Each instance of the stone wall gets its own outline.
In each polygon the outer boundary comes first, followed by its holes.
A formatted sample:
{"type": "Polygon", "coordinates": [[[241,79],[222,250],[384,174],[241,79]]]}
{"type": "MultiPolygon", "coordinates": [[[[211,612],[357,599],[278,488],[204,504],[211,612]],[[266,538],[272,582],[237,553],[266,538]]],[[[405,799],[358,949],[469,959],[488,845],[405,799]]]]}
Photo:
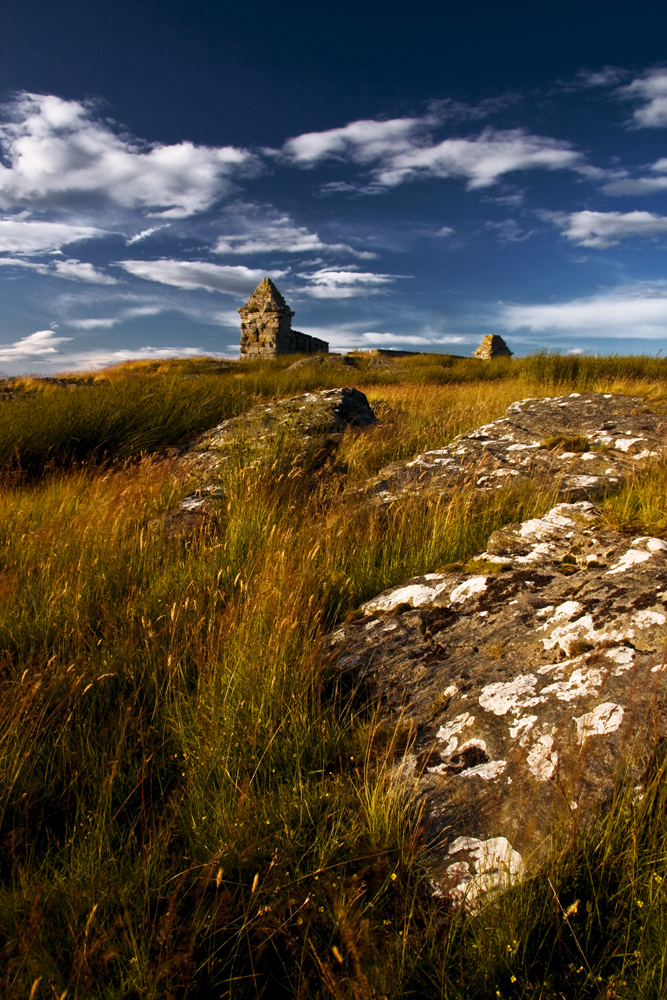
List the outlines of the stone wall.
{"type": "Polygon", "coordinates": [[[329,347],[328,343],[292,329],[291,322],[294,313],[289,307],[273,282],[269,278],[264,278],[249,298],[245,306],[237,309],[241,316],[241,359],[247,359],[299,353],[328,353],[329,347]]]}

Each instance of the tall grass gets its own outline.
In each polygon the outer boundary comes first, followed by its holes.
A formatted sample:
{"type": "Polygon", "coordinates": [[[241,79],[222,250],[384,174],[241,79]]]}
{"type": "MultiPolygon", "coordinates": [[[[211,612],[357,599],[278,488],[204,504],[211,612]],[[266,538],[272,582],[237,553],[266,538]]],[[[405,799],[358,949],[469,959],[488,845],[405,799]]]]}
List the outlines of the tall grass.
{"type": "MultiPolygon", "coordinates": [[[[363,600],[402,579],[475,554],[498,525],[545,511],[555,497],[529,487],[481,498],[463,490],[448,504],[413,497],[383,510],[348,501],[349,489],[385,464],[498,416],[516,395],[538,394],[539,385],[500,380],[492,385],[369,385],[368,393],[383,420],[367,432],[349,432],[326,469],[277,476],[270,466],[222,473],[223,512],[217,532],[202,531],[188,542],[169,540],[158,519],[181,495],[170,458],[149,457],[109,469],[92,462],[23,485],[5,486],[0,496],[0,637],[0,983],[7,998],[272,997],[534,997],[661,996],[665,911],[662,888],[667,828],[661,768],[639,803],[621,792],[611,822],[554,848],[550,867],[473,918],[451,910],[432,896],[428,875],[428,846],[419,841],[416,808],[390,773],[410,734],[386,726],[367,697],[341,689],[325,643],[328,631],[363,600]]],[[[609,524],[665,533],[665,470],[655,470],[604,508],[609,524]]]]}
{"type": "Polygon", "coordinates": [[[129,362],[97,373],[67,377],[62,383],[27,378],[4,380],[5,401],[0,403],[0,474],[14,473],[14,477],[42,475],[47,469],[69,467],[80,462],[121,460],[179,445],[225,418],[239,414],[258,401],[323,388],[352,385],[391,390],[401,386],[493,385],[492,397],[503,393],[503,386],[512,385],[519,396],[581,390],[618,388],[664,395],[667,382],[667,360],[643,357],[574,357],[545,352],[521,359],[497,359],[487,362],[436,354],[399,359],[389,368],[374,368],[366,357],[357,360],[358,367],[329,366],[289,369],[294,357],[224,364],[211,359],[175,359],[169,362],[129,362]]]}

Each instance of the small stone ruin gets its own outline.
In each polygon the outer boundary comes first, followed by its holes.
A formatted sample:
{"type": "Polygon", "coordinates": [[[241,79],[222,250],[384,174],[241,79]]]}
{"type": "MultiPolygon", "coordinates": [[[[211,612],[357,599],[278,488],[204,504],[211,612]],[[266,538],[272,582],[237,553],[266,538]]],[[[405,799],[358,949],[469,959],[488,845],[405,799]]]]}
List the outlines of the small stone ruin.
{"type": "Polygon", "coordinates": [[[295,330],[291,329],[291,321],[294,314],[273,282],[268,278],[264,278],[253,292],[244,306],[238,309],[241,316],[241,340],[240,355],[242,360],[300,353],[328,353],[329,349],[328,343],[295,330]]]}
{"type": "Polygon", "coordinates": [[[501,336],[497,335],[488,335],[483,338],[480,344],[473,353],[474,357],[484,360],[490,360],[497,357],[510,357],[514,354],[509,349],[501,336]]]}

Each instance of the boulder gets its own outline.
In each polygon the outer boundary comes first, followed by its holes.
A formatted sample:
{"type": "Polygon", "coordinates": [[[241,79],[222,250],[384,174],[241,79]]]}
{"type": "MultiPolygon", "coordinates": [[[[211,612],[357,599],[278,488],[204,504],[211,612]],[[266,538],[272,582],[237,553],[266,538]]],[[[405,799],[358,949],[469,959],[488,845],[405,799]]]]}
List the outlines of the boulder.
{"type": "Polygon", "coordinates": [[[241,458],[245,466],[258,465],[267,455],[282,451],[284,459],[290,464],[316,465],[334,451],[347,427],[367,427],[377,420],[364,393],[352,387],[315,391],[273,402],[257,405],[246,413],[226,420],[200,437],[179,459],[180,474],[195,477],[201,481],[197,491],[182,500],[178,509],[190,512],[197,510],[214,516],[222,493],[215,479],[218,468],[235,454],[241,458]]]}
{"type": "Polygon", "coordinates": [[[411,727],[412,741],[395,770],[395,780],[408,782],[423,805],[422,823],[427,840],[436,844],[432,872],[438,893],[475,909],[486,893],[503,888],[530,871],[547,849],[553,829],[563,824],[585,824],[609,802],[619,776],[641,785],[656,745],[666,732],[667,543],[658,538],[632,537],[605,530],[593,505],[585,501],[555,506],[545,516],[509,526],[492,535],[487,548],[467,570],[427,574],[403,582],[363,605],[357,618],[343,625],[330,639],[331,650],[344,681],[379,698],[384,718],[411,727]]]}
{"type": "Polygon", "coordinates": [[[527,399],[511,404],[504,417],[454,439],[448,446],[422,453],[408,462],[397,462],[385,467],[369,485],[368,490],[382,501],[389,502],[408,492],[431,490],[444,492],[471,483],[483,491],[499,488],[510,479],[532,478],[557,483],[564,497],[573,500],[599,497],[620,487],[629,473],[644,466],[645,462],[665,455],[666,414],[652,411],[643,398],[609,393],[572,393],[566,396],[527,399]]]}
{"type": "Polygon", "coordinates": [[[485,360],[490,360],[497,357],[512,357],[513,353],[510,351],[502,337],[498,335],[488,335],[483,338],[480,344],[473,353],[473,357],[485,360]]]}

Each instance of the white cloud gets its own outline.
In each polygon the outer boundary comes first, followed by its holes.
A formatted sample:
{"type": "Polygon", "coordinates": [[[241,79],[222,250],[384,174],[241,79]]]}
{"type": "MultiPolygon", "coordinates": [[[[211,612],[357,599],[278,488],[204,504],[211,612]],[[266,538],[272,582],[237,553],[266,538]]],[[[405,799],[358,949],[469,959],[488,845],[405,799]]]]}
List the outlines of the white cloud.
{"type": "Polygon", "coordinates": [[[378,255],[364,251],[358,251],[344,243],[325,243],[316,233],[310,232],[307,228],[293,225],[289,217],[285,216],[276,220],[272,224],[257,227],[254,231],[222,236],[213,248],[213,252],[244,255],[273,252],[304,253],[327,251],[343,252],[362,259],[375,259],[378,255]]]}
{"type": "Polygon", "coordinates": [[[610,212],[581,211],[569,214],[557,214],[552,217],[554,222],[561,228],[568,239],[582,246],[603,248],[618,244],[620,240],[636,236],[655,237],[667,233],[667,217],[644,211],[634,211],[626,213],[610,212]]]}
{"type": "Polygon", "coordinates": [[[134,276],[186,289],[204,289],[232,295],[249,295],[264,277],[276,279],[285,275],[285,271],[267,271],[252,269],[242,266],[234,266],[218,265],[206,262],[194,262],[163,259],[155,261],[126,260],[117,262],[121,267],[134,276]]]}
{"type": "Polygon", "coordinates": [[[400,344],[412,346],[428,346],[450,344],[456,344],[465,342],[465,338],[457,335],[450,335],[434,337],[388,333],[365,332],[362,336],[363,343],[367,345],[396,345],[400,344]]]}
{"type": "Polygon", "coordinates": [[[323,268],[313,273],[299,275],[309,283],[306,293],[310,296],[316,298],[348,298],[363,295],[375,294],[380,291],[382,287],[393,282],[397,278],[406,276],[360,272],[352,270],[335,270],[327,268],[323,268]]]}
{"type": "Polygon", "coordinates": [[[30,261],[24,258],[0,257],[0,266],[15,266],[31,270],[44,275],[48,275],[66,279],[98,284],[117,284],[116,279],[95,268],[89,263],[70,258],[63,260],[57,260],[46,263],[30,261]]]}
{"type": "Polygon", "coordinates": [[[156,348],[151,346],[116,350],[102,349],[71,351],[64,355],[51,346],[59,340],[66,340],[70,338],[52,338],[50,342],[46,336],[53,331],[42,331],[6,348],[0,347],[0,362],[8,374],[22,374],[28,372],[38,372],[52,374],[59,372],[87,371],[107,367],[124,361],[142,359],[168,359],[176,357],[195,357],[203,355],[228,360],[238,357],[239,347],[231,346],[224,352],[203,351],[197,347],[156,348]],[[45,349],[40,350],[38,341],[33,342],[31,338],[45,336],[45,349]]]}
{"type": "Polygon", "coordinates": [[[532,230],[527,232],[523,231],[514,219],[507,219],[499,223],[487,221],[487,226],[497,231],[499,239],[503,242],[522,242],[530,238],[534,234],[532,230]]]}
{"type": "Polygon", "coordinates": [[[126,245],[129,246],[149,237],[149,236],[162,229],[166,228],[168,224],[164,225],[161,225],[149,228],[140,232],[132,237],[126,240],[126,245]]]}
{"type": "Polygon", "coordinates": [[[498,319],[505,329],[513,331],[526,328],[533,332],[561,331],[573,334],[584,333],[593,337],[657,339],[667,337],[667,296],[662,290],[650,289],[620,289],[590,297],[557,304],[522,305],[504,306],[498,319]]]}
{"type": "Polygon", "coordinates": [[[9,345],[0,345],[0,363],[37,361],[42,359],[46,356],[59,355],[58,345],[69,341],[73,338],[56,335],[53,330],[48,329],[31,334],[9,345]]]}
{"type": "Polygon", "coordinates": [[[247,151],[230,147],[206,147],[187,142],[170,145],[143,142],[132,136],[112,130],[108,119],[97,118],[93,104],[76,101],[65,101],[55,96],[24,93],[4,108],[6,121],[0,127],[0,149],[8,166],[0,163],[0,203],[6,207],[24,206],[69,208],[74,204],[100,200],[128,208],[143,209],[164,217],[186,217],[209,207],[231,188],[231,178],[256,168],[256,159],[247,151]]]}
{"type": "Polygon", "coordinates": [[[469,190],[491,186],[501,177],[513,171],[538,168],[550,170],[569,169],[590,176],[603,176],[604,172],[586,165],[583,157],[566,142],[547,137],[532,135],[521,129],[499,131],[487,128],[478,137],[449,139],[434,143],[431,131],[439,121],[433,116],[385,121],[360,120],[341,128],[305,134],[288,140],[277,155],[292,165],[307,168],[331,158],[370,168],[372,180],[366,191],[390,187],[415,179],[460,177],[466,179],[469,190]]]}
{"type": "Polygon", "coordinates": [[[40,263],[28,260],[24,258],[2,257],[0,255],[0,266],[15,266],[33,270],[42,274],[49,274],[49,265],[44,263],[40,263]]]}
{"type": "Polygon", "coordinates": [[[645,195],[663,192],[667,190],[667,165],[667,158],[661,158],[650,166],[650,170],[656,175],[664,176],[645,176],[634,179],[626,176],[613,179],[602,188],[604,192],[611,195],[645,195]]]}
{"type": "Polygon", "coordinates": [[[60,250],[62,246],[71,243],[105,236],[105,231],[87,226],[78,226],[61,223],[30,221],[20,218],[0,219],[0,252],[25,253],[34,253],[60,250]]]}
{"type": "Polygon", "coordinates": [[[632,81],[629,85],[619,88],[618,93],[622,98],[638,100],[643,104],[633,112],[632,123],[636,128],[661,128],[667,126],[667,68],[657,68],[646,72],[643,76],[632,81]]]}
{"type": "Polygon", "coordinates": [[[617,86],[623,78],[627,78],[627,71],[621,68],[612,66],[606,66],[597,71],[582,70],[575,76],[575,88],[582,88],[586,89],[591,88],[617,86]]]}
{"type": "Polygon", "coordinates": [[[74,259],[68,259],[63,261],[58,260],[54,262],[53,268],[57,276],[71,280],[76,280],[99,284],[116,284],[118,280],[94,268],[92,264],[74,259]]]}
{"type": "Polygon", "coordinates": [[[120,321],[120,317],[114,318],[89,318],[68,320],[67,325],[75,329],[87,330],[104,329],[109,329],[116,325],[120,321]]]}

